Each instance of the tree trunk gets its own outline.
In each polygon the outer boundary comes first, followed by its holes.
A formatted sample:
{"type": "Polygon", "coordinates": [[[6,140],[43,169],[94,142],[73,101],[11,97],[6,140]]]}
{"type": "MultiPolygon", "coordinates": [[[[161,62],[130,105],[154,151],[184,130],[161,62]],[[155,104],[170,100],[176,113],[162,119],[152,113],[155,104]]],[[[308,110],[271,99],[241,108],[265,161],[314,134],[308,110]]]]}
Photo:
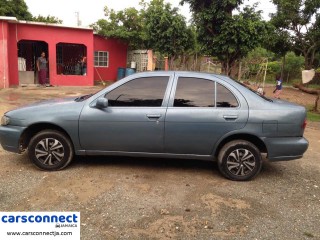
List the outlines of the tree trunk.
{"type": "Polygon", "coordinates": [[[311,70],[312,68],[312,63],[311,63],[309,58],[308,55],[309,54],[305,54],[304,56],[305,60],[305,70],[311,70]]]}
{"type": "MultiPolygon", "coordinates": [[[[234,68],[236,64],[236,61],[234,60],[227,60],[223,62],[222,63],[222,73],[228,76],[230,76],[232,75],[232,71],[234,68]]],[[[234,77],[236,76],[231,76],[233,77],[234,77]]]]}
{"type": "Polygon", "coordinates": [[[281,72],[281,79],[284,79],[284,72],[286,61],[286,55],[284,55],[282,61],[283,59],[282,63],[281,72]]]}
{"type": "Polygon", "coordinates": [[[169,70],[175,70],[174,67],[175,55],[170,57],[170,60],[169,63],[170,61],[169,66],[169,70]]]}

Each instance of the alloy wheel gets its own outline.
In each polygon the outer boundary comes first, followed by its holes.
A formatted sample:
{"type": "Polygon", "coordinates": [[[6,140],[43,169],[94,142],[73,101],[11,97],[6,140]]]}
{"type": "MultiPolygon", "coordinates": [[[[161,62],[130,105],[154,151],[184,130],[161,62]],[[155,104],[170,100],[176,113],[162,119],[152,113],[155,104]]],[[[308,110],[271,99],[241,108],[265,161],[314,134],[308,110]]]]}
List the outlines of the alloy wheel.
{"type": "Polygon", "coordinates": [[[45,138],[38,142],[35,148],[35,156],[42,164],[51,166],[61,162],[63,158],[65,153],[64,148],[61,142],[56,139],[52,138],[45,138]]]}
{"type": "Polygon", "coordinates": [[[256,160],[254,154],[252,153],[247,149],[236,149],[230,153],[227,159],[227,167],[228,171],[234,175],[239,176],[245,176],[250,174],[254,169],[256,164],[256,160]]]}

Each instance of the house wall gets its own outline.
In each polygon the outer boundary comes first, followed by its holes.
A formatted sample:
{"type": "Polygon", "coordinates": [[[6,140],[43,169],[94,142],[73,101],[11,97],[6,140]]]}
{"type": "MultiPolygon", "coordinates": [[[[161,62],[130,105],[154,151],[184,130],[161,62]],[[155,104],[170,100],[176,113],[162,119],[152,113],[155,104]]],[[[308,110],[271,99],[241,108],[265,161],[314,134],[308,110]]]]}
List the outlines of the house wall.
{"type": "Polygon", "coordinates": [[[5,21],[1,21],[0,19],[0,88],[4,88],[9,86],[9,75],[8,58],[9,54],[8,53],[8,23],[5,21]]]}
{"type": "Polygon", "coordinates": [[[19,83],[18,75],[17,44],[20,40],[45,41],[48,45],[49,75],[50,83],[53,85],[78,86],[89,86],[94,84],[93,80],[94,76],[93,69],[93,61],[89,61],[93,58],[93,31],[90,29],[81,29],[57,27],[46,25],[38,25],[18,23],[8,23],[9,28],[8,45],[8,51],[10,54],[8,61],[10,67],[9,72],[10,85],[18,85],[19,83]],[[57,74],[56,53],[56,44],[61,42],[66,43],[82,44],[86,46],[87,50],[87,59],[89,59],[87,63],[87,76],[77,75],[67,75],[57,74]]]}
{"type": "Polygon", "coordinates": [[[109,63],[108,67],[94,67],[94,80],[105,81],[116,81],[117,77],[118,68],[120,67],[125,68],[126,66],[127,52],[127,45],[116,39],[106,39],[100,36],[96,35],[94,35],[94,51],[105,51],[109,52],[109,63]]]}

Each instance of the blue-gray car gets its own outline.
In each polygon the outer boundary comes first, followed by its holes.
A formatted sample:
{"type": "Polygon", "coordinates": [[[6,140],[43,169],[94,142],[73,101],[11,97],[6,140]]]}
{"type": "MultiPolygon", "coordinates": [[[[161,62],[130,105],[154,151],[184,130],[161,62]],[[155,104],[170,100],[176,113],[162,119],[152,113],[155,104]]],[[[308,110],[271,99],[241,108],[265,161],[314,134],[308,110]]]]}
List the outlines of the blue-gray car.
{"type": "Polygon", "coordinates": [[[240,83],[225,76],[192,72],[173,72],[148,72],[131,75],[96,93],[75,98],[48,100],[19,108],[5,113],[1,120],[0,143],[5,150],[21,154],[27,149],[30,160],[38,167],[45,170],[60,170],[69,165],[75,155],[91,156],[96,155],[116,155],[142,157],[180,158],[188,159],[216,160],[221,174],[232,180],[250,180],[261,171],[263,156],[270,161],[283,161],[301,158],[308,147],[308,142],[303,136],[306,124],[306,109],[302,106],[277,99],[268,99],[240,83]]]}

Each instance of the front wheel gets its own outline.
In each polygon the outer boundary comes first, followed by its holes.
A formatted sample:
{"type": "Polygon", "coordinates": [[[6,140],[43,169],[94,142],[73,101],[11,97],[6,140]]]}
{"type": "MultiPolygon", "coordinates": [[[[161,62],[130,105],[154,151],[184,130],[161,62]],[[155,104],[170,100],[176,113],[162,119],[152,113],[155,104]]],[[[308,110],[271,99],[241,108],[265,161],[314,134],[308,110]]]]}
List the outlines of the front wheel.
{"type": "Polygon", "coordinates": [[[41,169],[46,170],[60,170],[66,167],[71,161],[74,155],[73,151],[73,147],[71,142],[68,137],[64,134],[58,131],[52,130],[45,130],[36,134],[30,141],[28,148],[28,154],[30,159],[35,165],[41,169]]]}
{"type": "Polygon", "coordinates": [[[253,144],[247,141],[243,140],[234,140],[224,145],[220,151],[218,157],[218,166],[220,171],[223,175],[229,179],[237,181],[242,181],[249,180],[255,177],[260,171],[262,167],[262,159],[261,154],[258,148],[253,144]]]}

